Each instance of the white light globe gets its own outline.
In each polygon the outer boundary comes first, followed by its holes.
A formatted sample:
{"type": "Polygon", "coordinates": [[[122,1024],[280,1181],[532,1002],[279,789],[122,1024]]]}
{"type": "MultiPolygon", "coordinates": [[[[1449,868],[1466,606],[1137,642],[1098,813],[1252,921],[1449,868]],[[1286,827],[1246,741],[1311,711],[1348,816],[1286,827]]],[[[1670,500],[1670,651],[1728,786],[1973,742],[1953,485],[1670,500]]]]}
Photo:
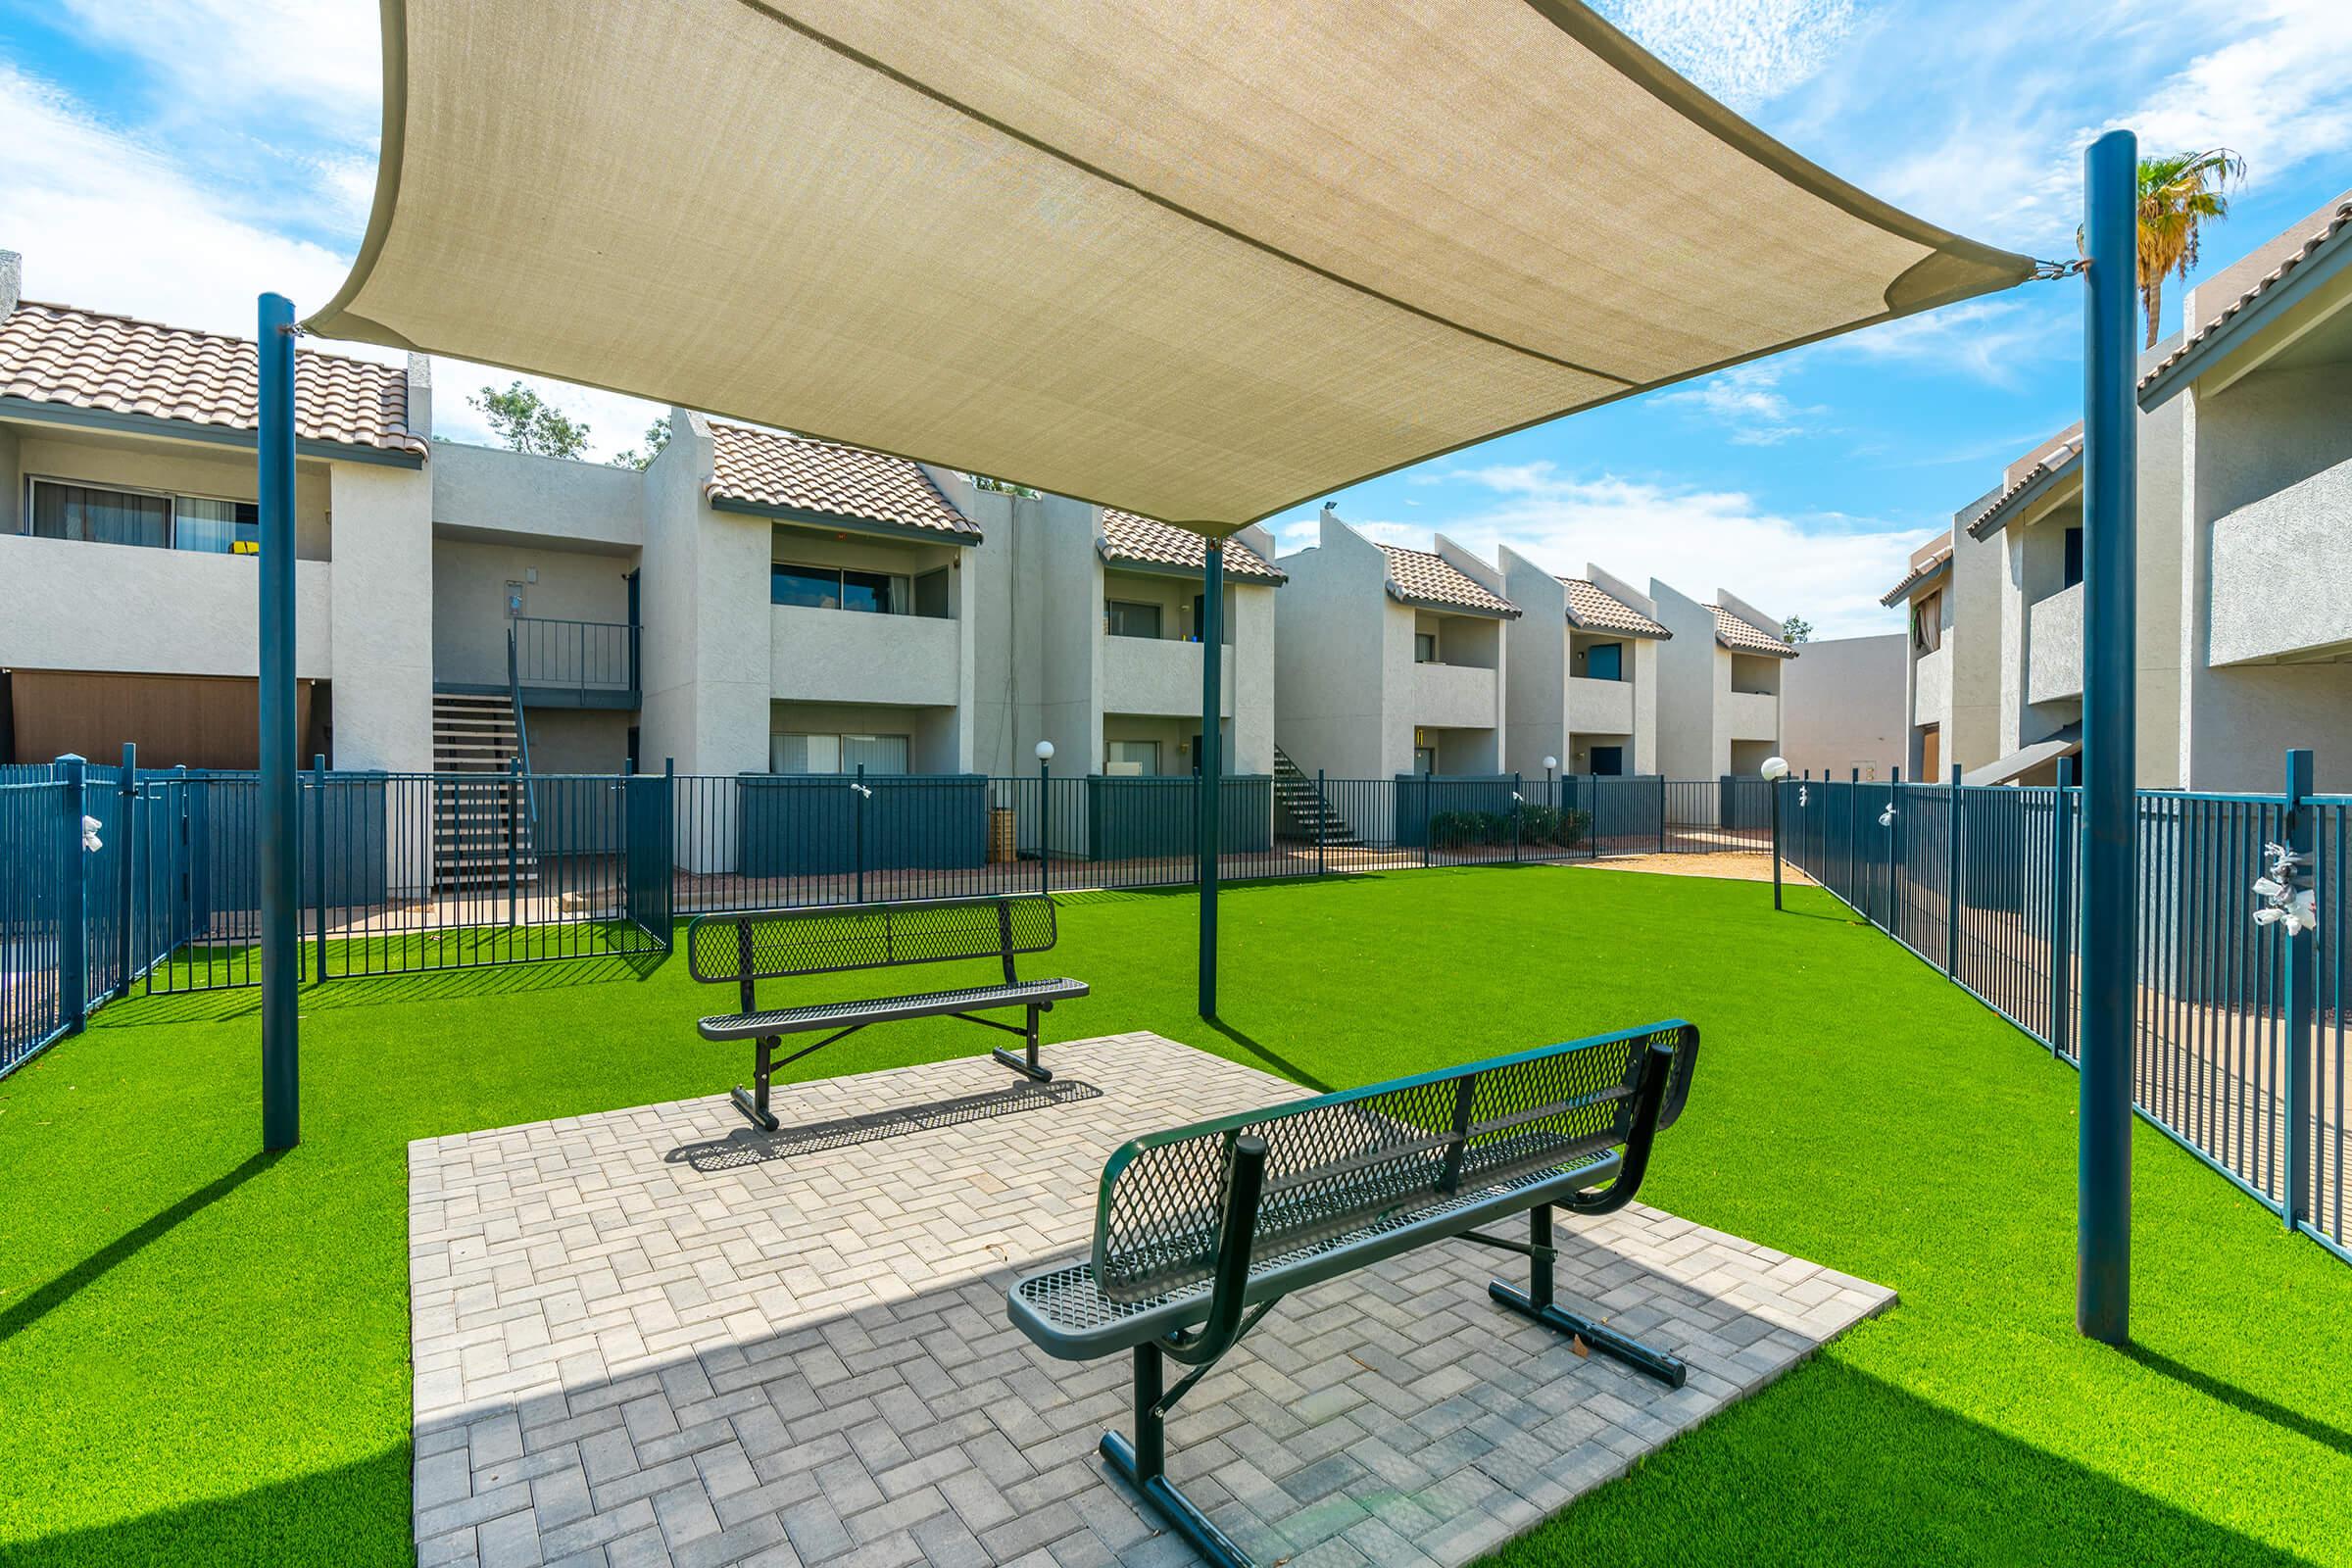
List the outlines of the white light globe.
{"type": "Polygon", "coordinates": [[[1041,762],[1050,761],[1056,752],[1053,742],[1041,740],[1035,747],[1035,756],[1041,762]]]}
{"type": "Polygon", "coordinates": [[[1556,768],[1558,764],[1558,758],[1547,755],[1544,760],[1544,766],[1547,771],[1556,768]]]}
{"type": "Polygon", "coordinates": [[[1761,765],[1760,774],[1766,781],[1777,781],[1788,776],[1790,771],[1790,765],[1784,757],[1775,756],[1767,759],[1761,765]]]}

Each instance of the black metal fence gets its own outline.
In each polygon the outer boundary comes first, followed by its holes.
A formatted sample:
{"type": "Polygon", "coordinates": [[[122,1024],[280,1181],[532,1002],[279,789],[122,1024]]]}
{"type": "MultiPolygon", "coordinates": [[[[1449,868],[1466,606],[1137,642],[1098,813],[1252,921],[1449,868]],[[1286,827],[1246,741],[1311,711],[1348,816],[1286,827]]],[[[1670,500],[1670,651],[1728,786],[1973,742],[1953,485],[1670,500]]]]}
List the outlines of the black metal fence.
{"type": "Polygon", "coordinates": [[[1785,858],[2066,1061],[2078,1059],[2081,929],[2090,919],[2132,918],[2136,935],[2134,1102],[2139,1114],[2298,1229],[2352,1261],[2346,1188],[2352,1054],[2346,1016],[2346,945],[2338,898],[2351,889],[2352,798],[2140,792],[2136,810],[2137,886],[2132,909],[2088,910],[2081,897],[2082,803],[2077,789],[1783,780],[1785,858]],[[2319,929],[2293,929],[2275,911],[2308,889],[2319,929]],[[2270,845],[2297,851],[2305,859],[2278,877],[2270,845]]]}
{"type": "MultiPolygon", "coordinates": [[[[716,909],[1195,884],[1202,792],[1195,777],[660,775],[403,774],[312,768],[301,775],[296,828],[302,974],[315,982],[555,958],[642,956],[666,949],[674,918],[716,909]]],[[[260,784],[254,772],[122,769],[69,761],[10,769],[0,795],[0,922],[9,991],[0,1004],[0,1072],[80,1024],[92,1006],[131,989],[175,994],[258,983],[260,784]]],[[[1768,798],[1750,781],[1670,781],[1653,777],[1253,777],[1223,780],[1219,801],[1220,877],[1236,881],[1436,866],[1589,859],[1603,855],[1769,851],[1768,798]]]]}

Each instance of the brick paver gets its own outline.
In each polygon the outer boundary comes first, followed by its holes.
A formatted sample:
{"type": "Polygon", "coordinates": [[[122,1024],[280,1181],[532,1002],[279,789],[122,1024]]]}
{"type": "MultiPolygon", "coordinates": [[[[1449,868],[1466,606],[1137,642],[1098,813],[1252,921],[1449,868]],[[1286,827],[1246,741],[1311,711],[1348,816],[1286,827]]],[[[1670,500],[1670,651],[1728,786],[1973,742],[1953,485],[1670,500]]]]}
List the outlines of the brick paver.
{"type": "MultiPolygon", "coordinates": [[[[718,1097],[413,1143],[410,1152],[416,1539],[420,1563],[493,1565],[800,1564],[1177,1568],[1192,1557],[1108,1477],[1094,1449],[1102,1429],[1127,1424],[1127,1358],[1059,1363],[1007,1325],[1003,1298],[1012,1278],[1084,1249],[1102,1159],[1133,1134],[1298,1096],[1295,1085],[1145,1033],[1053,1048],[1055,1083],[1032,1087],[973,1058],[778,1088],[782,1134],[756,1136],[718,1097]]],[[[1329,1568],[1463,1563],[1527,1528],[1894,1298],[1889,1291],[1642,1206],[1561,1228],[1560,1295],[1687,1358],[1690,1382],[1674,1393],[1493,1305],[1483,1286],[1507,1256],[1461,1244],[1434,1246],[1290,1298],[1188,1397],[1171,1421],[1172,1474],[1247,1551],[1329,1568]]]]}

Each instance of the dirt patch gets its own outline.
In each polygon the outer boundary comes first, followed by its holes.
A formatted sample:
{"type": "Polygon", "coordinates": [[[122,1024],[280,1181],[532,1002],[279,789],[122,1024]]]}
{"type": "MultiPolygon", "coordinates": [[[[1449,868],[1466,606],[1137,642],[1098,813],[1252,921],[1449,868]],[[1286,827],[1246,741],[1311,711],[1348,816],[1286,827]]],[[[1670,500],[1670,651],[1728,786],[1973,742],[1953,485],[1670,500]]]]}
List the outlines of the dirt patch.
{"type": "MultiPolygon", "coordinates": [[[[1592,862],[1579,862],[1606,869],[1747,881],[1768,882],[1772,879],[1771,856],[1748,853],[1678,853],[1604,857],[1592,862]]],[[[1812,885],[1812,880],[1792,864],[1784,862],[1783,878],[1786,885],[1812,885]]]]}

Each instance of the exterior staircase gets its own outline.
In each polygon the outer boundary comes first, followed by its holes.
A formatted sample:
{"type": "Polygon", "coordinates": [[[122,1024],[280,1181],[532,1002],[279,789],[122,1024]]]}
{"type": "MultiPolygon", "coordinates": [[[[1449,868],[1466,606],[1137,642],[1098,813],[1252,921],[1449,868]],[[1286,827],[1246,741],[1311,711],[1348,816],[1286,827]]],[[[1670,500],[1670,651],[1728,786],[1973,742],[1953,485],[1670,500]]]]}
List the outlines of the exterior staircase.
{"type": "Polygon", "coordinates": [[[1315,779],[1301,770],[1278,746],[1274,751],[1273,788],[1277,807],[1288,825],[1288,836],[1315,843],[1320,822],[1322,844],[1333,848],[1360,846],[1361,841],[1352,828],[1319,793],[1315,779]]]}
{"type": "Polygon", "coordinates": [[[533,844],[526,783],[514,770],[521,745],[518,715],[509,695],[435,691],[433,716],[435,756],[431,812],[435,891],[488,890],[537,883],[539,871],[533,844]]]}

